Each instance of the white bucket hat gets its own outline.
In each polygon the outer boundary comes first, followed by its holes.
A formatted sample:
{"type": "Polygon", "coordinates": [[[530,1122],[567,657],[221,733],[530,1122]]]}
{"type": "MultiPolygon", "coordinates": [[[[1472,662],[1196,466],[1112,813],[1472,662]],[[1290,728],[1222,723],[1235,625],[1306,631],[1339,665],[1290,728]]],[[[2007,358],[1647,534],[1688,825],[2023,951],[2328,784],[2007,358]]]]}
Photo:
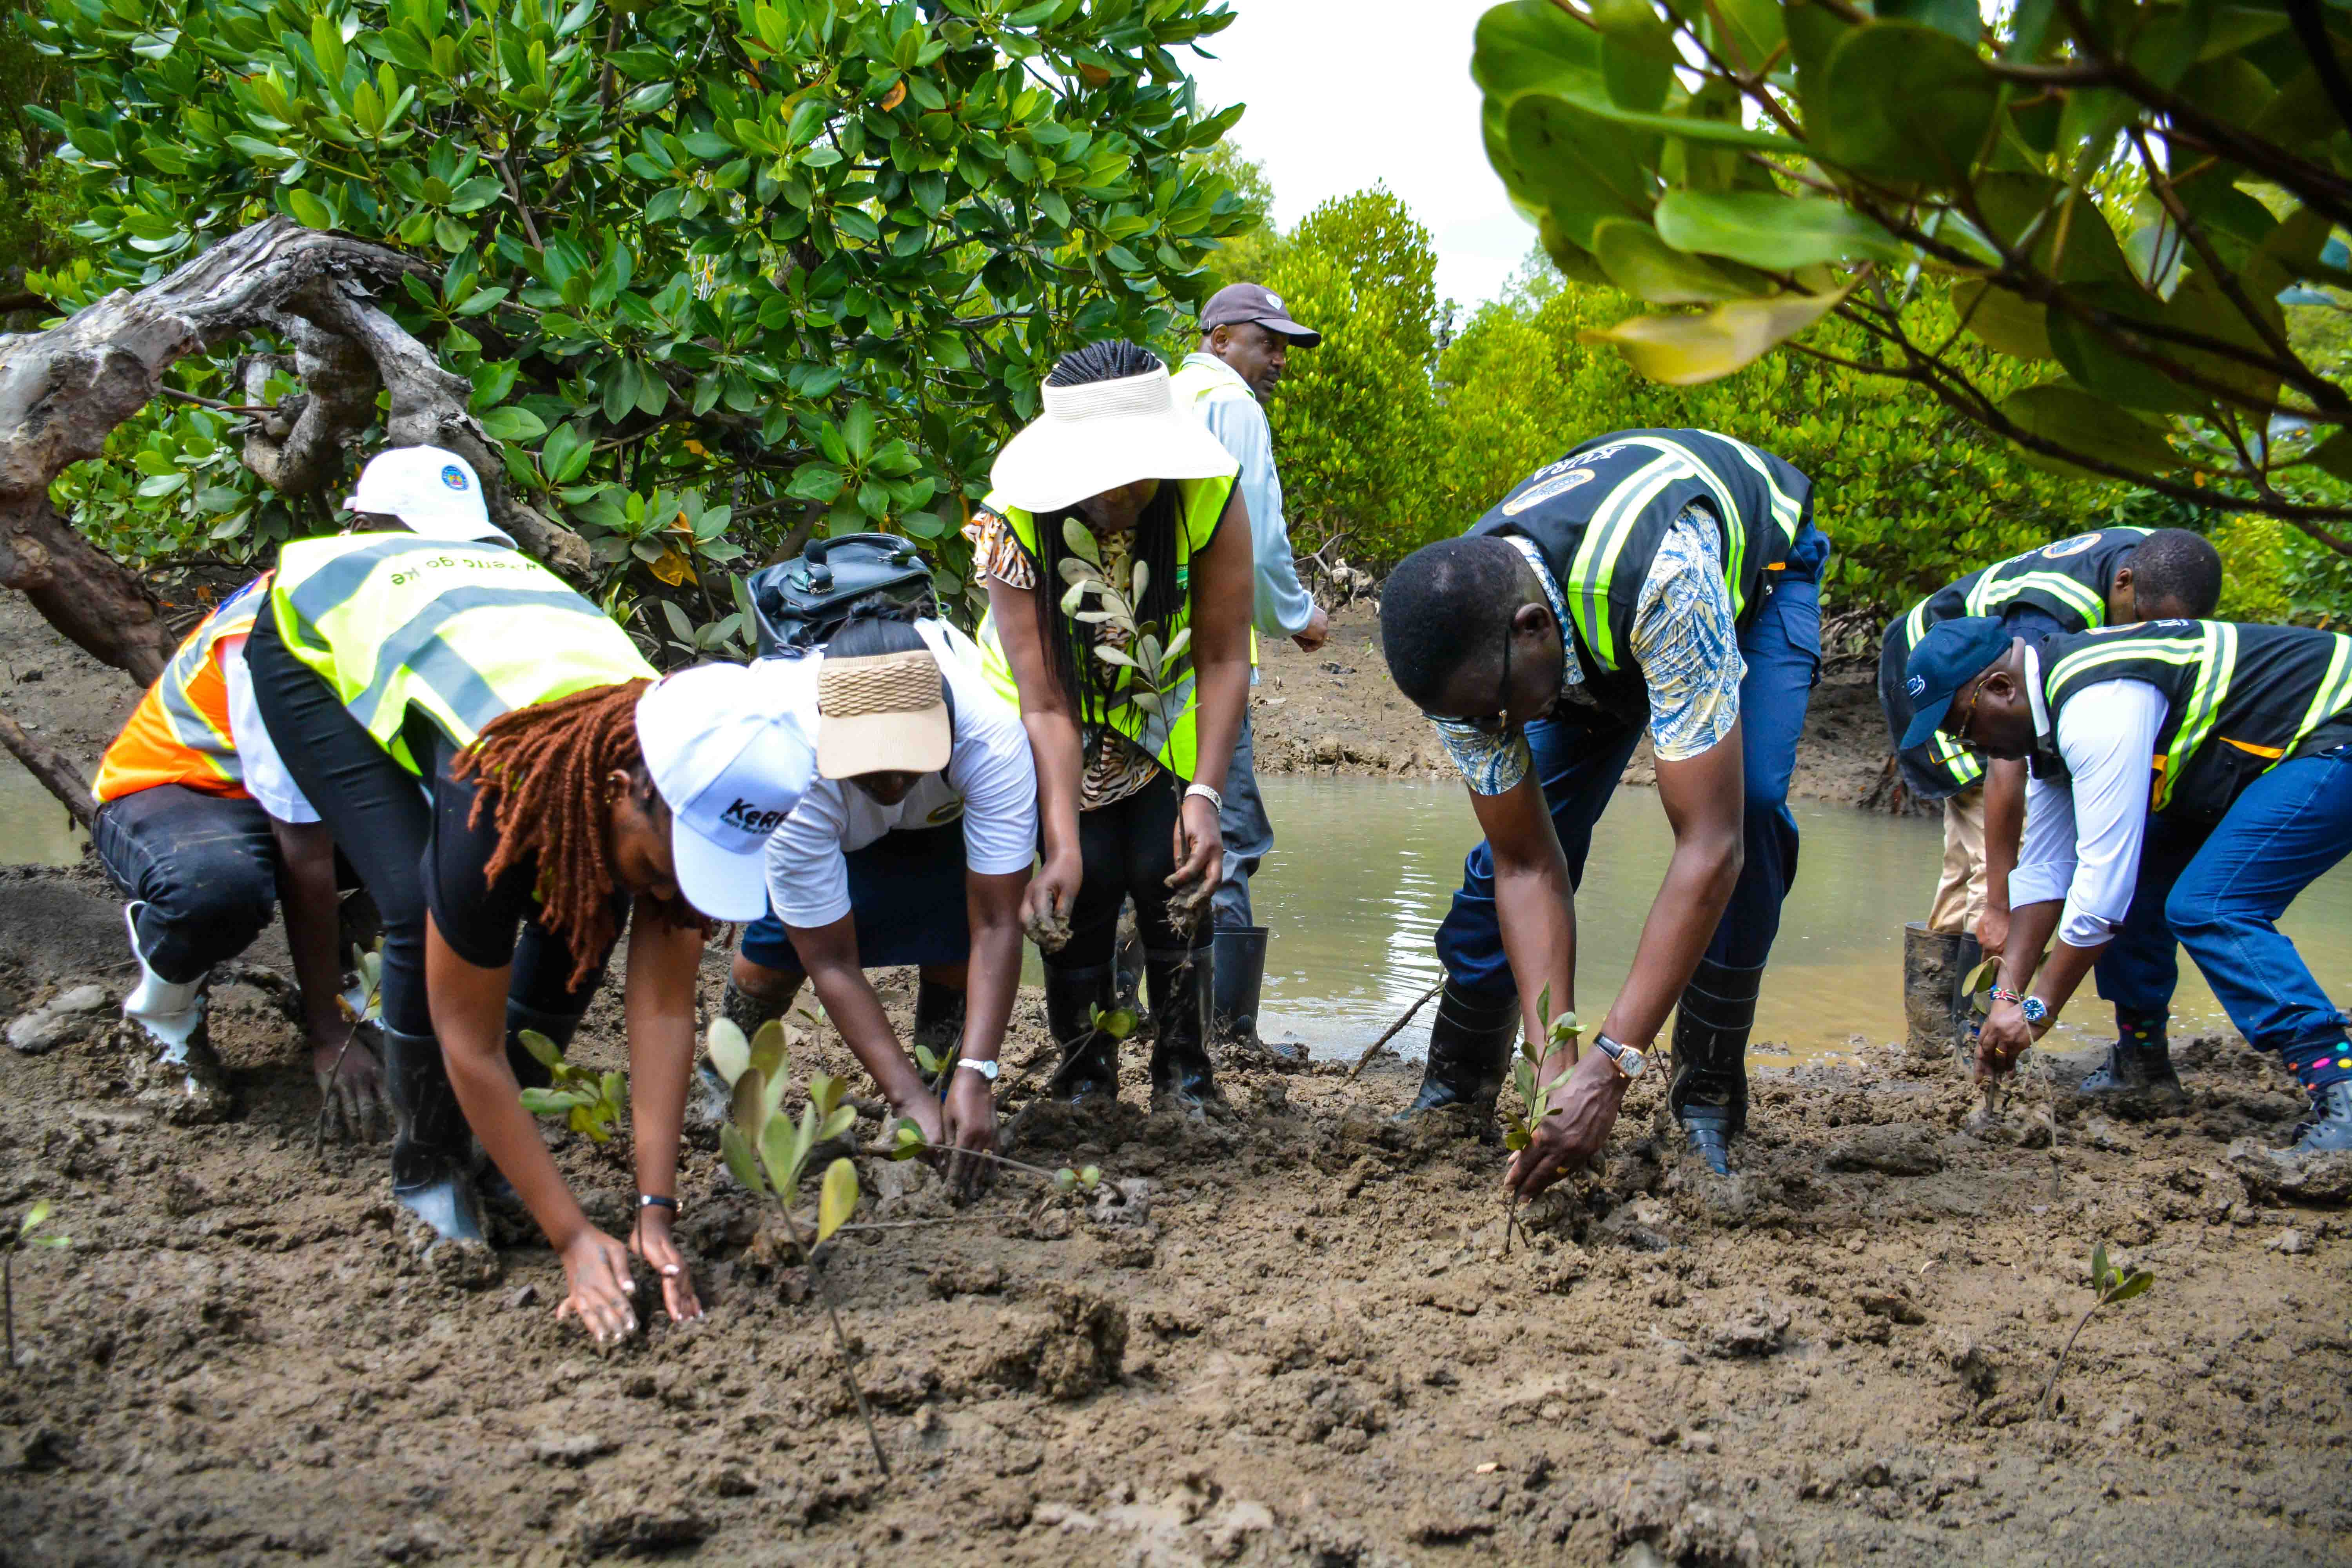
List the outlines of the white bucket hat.
{"type": "Polygon", "coordinates": [[[1231,476],[1238,472],[1238,462],[1203,425],[1176,404],[1165,365],[1145,374],[1068,386],[1042,386],[1043,414],[1006,443],[992,468],[992,485],[1003,502],[1033,513],[1056,511],[1095,495],[1142,479],[1187,479],[1231,476]]]}
{"type": "Polygon", "coordinates": [[[416,535],[438,540],[495,542],[511,545],[516,542],[489,520],[481,484],[473,468],[462,456],[436,446],[391,447],[375,455],[362,468],[355,491],[342,502],[346,510],[394,515],[416,535]]]}

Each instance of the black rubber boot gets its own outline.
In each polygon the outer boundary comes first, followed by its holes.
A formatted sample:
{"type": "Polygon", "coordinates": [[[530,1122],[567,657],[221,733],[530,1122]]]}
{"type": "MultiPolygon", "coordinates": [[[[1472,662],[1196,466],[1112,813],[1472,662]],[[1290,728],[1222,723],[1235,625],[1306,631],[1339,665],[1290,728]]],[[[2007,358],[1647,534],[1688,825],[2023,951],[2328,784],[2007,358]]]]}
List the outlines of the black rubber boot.
{"type": "Polygon", "coordinates": [[[1212,1019],[1216,1038],[1225,1040],[1255,1041],[1268,939],[1267,927],[1251,926],[1217,930],[1213,934],[1214,953],[1212,1019]]]}
{"type": "Polygon", "coordinates": [[[960,1050],[966,1026],[967,990],[919,979],[913,1024],[913,1043],[929,1048],[935,1056],[952,1057],[960,1050]]]}
{"type": "Polygon", "coordinates": [[[1977,938],[1971,933],[1962,933],[1958,939],[1951,985],[1950,1030],[1955,1057],[1966,1070],[1972,1070],[1977,1043],[1977,1025],[1969,983],[1984,961],[1984,953],[1977,938]]]}
{"type": "Polygon", "coordinates": [[[1728,1142],[1744,1130],[1748,1096],[1745,1056],[1764,968],[1734,969],[1703,959],[1679,1000],[1672,1042],[1673,1071],[1668,1095],[1669,1108],[1685,1131],[1690,1145],[1717,1174],[1729,1174],[1728,1142]]]}
{"type": "Polygon", "coordinates": [[[1394,1120],[1402,1121],[1423,1112],[1456,1105],[1469,1108],[1482,1127],[1491,1120],[1511,1052],[1521,1026],[1520,1007],[1515,993],[1496,996],[1468,990],[1448,978],[1440,993],[1431,1031],[1423,1079],[1415,1100],[1394,1120]]]}
{"type": "Polygon", "coordinates": [[[2186,1099],[2169,1056],[2164,1017],[2137,1018],[2117,1011],[2118,1040],[2109,1047],[2105,1062],[2084,1078],[2075,1092],[2084,1100],[2109,1103],[2131,1096],[2186,1099]]]}
{"type": "Polygon", "coordinates": [[[1047,1085],[1047,1093],[1072,1105],[1117,1101],[1118,1041],[1095,1028],[1091,1018],[1097,1007],[1108,1008],[1111,1003],[1112,964],[1078,969],[1045,968],[1048,1028],[1062,1051],[1062,1058],[1047,1085]]]}
{"type": "Polygon", "coordinates": [[[2352,1151],[2352,1080],[2341,1080],[2311,1094],[2311,1116],[2299,1125],[2297,1142],[2283,1154],[2301,1154],[2352,1151]]]}
{"type": "Polygon", "coordinates": [[[394,1110],[393,1189],[396,1201],[432,1226],[442,1239],[483,1240],[483,1230],[471,1172],[472,1137],[448,1078],[438,1042],[432,1035],[405,1035],[383,1026],[385,1083],[394,1110]]]}
{"type": "Polygon", "coordinates": [[[1209,1105],[1223,1102],[1206,1047],[1213,947],[1147,952],[1147,977],[1157,1028],[1150,1061],[1153,1110],[1168,1107],[1196,1118],[1204,1115],[1209,1105]]]}

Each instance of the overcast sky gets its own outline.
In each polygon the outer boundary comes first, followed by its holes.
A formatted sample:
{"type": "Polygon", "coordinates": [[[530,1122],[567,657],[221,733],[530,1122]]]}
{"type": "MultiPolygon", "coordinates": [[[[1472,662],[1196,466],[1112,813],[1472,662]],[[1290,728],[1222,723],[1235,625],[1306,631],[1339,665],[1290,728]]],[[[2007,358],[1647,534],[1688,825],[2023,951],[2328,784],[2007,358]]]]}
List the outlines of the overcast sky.
{"type": "Polygon", "coordinates": [[[1485,156],[1479,132],[1480,96],[1469,75],[1475,23],[1494,0],[1232,0],[1238,20],[1205,43],[1219,59],[1179,54],[1198,78],[1203,103],[1213,109],[1246,101],[1248,110],[1229,139],[1263,165],[1276,195],[1276,219],[1287,227],[1326,199],[1385,181],[1433,235],[1438,258],[1437,288],[1469,309],[1496,294],[1535,242],[1534,229],[1516,215],[1485,156]]]}

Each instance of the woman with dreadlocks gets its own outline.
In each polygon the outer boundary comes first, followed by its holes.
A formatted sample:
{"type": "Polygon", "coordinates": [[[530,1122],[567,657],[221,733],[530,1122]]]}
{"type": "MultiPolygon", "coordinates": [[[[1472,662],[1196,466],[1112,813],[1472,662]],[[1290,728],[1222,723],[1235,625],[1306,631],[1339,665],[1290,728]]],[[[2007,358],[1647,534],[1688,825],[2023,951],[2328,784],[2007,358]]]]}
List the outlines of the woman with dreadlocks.
{"type": "Polygon", "coordinates": [[[447,1238],[479,1241],[468,1128],[562,1258],[568,1289],[558,1316],[577,1314],[600,1342],[634,1330],[630,1252],[655,1268],[674,1321],[701,1314],[690,1279],[671,1238],[681,1112],[695,1046],[695,984],[708,920],[751,920],[765,910],[764,842],[808,785],[813,748],[761,673],[735,665],[703,666],[658,680],[619,626],[543,568],[504,545],[366,532],[288,544],[247,649],[259,708],[292,773],[373,896],[385,922],[382,988],[386,1077],[395,1117],[394,1195],[447,1238]],[[628,1247],[588,1223],[520,1100],[520,1089],[548,1075],[518,1044],[525,1028],[569,1043],[625,921],[631,931],[625,996],[638,1202],[628,1247]]]}
{"type": "Polygon", "coordinates": [[[1071,1101],[1117,1099],[1118,1040],[1094,1026],[1095,1009],[1109,1002],[1120,903],[1133,898],[1146,950],[1146,979],[1158,1027],[1150,1061],[1153,1101],[1197,1116],[1219,1098],[1205,1046],[1210,938],[1203,921],[1221,877],[1220,792],[1242,722],[1248,682],[1254,570],[1249,522],[1234,484],[1237,464],[1215,438],[1174,404],[1165,364],[1134,343],[1108,341],[1064,355],[1042,389],[1044,413],[1002,450],[992,470],[993,489],[971,531],[991,606],[981,635],[992,680],[1019,704],[1039,775],[1042,865],[1025,894],[1025,915],[1045,952],[1048,1024],[1063,1052],[1052,1089],[1071,1101]],[[1168,653],[1156,684],[1137,665],[1155,647],[1168,653]]]}

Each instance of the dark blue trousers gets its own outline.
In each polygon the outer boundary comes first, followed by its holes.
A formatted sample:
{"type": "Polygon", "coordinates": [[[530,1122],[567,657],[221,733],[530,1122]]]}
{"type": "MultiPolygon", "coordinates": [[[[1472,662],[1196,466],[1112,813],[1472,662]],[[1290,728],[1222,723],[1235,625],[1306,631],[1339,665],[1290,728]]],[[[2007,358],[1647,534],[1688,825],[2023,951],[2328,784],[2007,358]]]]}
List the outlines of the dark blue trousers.
{"type": "MultiPolygon", "coordinates": [[[[1781,905],[1797,870],[1799,834],[1786,801],[1799,739],[1821,662],[1818,571],[1827,545],[1810,531],[1799,539],[1790,574],[1771,574],[1764,602],[1738,640],[1748,668],[1740,688],[1745,856],[1741,874],[1705,957],[1726,967],[1748,970],[1763,966],[1778,931],[1781,905]]],[[[1564,703],[1552,718],[1526,731],[1537,773],[1573,883],[1580,884],[1592,833],[1644,728],[1594,709],[1564,703]]],[[[1466,858],[1465,879],[1436,937],[1436,952],[1454,983],[1499,1000],[1517,994],[1500,938],[1491,847],[1483,839],[1466,858]]]]}
{"type": "MultiPolygon", "coordinates": [[[[2352,748],[2338,748],[2275,767],[2246,788],[2218,824],[2208,826],[2152,818],[2135,891],[2133,915],[2152,907],[2194,959],[2232,1022],[2255,1047],[2279,1051],[2309,1088],[2352,1077],[2352,1054],[2339,1011],[2275,922],[2302,890],[2352,852],[2352,748]]],[[[2172,963],[2168,942],[2164,948],[2167,979],[2172,963]]]]}

